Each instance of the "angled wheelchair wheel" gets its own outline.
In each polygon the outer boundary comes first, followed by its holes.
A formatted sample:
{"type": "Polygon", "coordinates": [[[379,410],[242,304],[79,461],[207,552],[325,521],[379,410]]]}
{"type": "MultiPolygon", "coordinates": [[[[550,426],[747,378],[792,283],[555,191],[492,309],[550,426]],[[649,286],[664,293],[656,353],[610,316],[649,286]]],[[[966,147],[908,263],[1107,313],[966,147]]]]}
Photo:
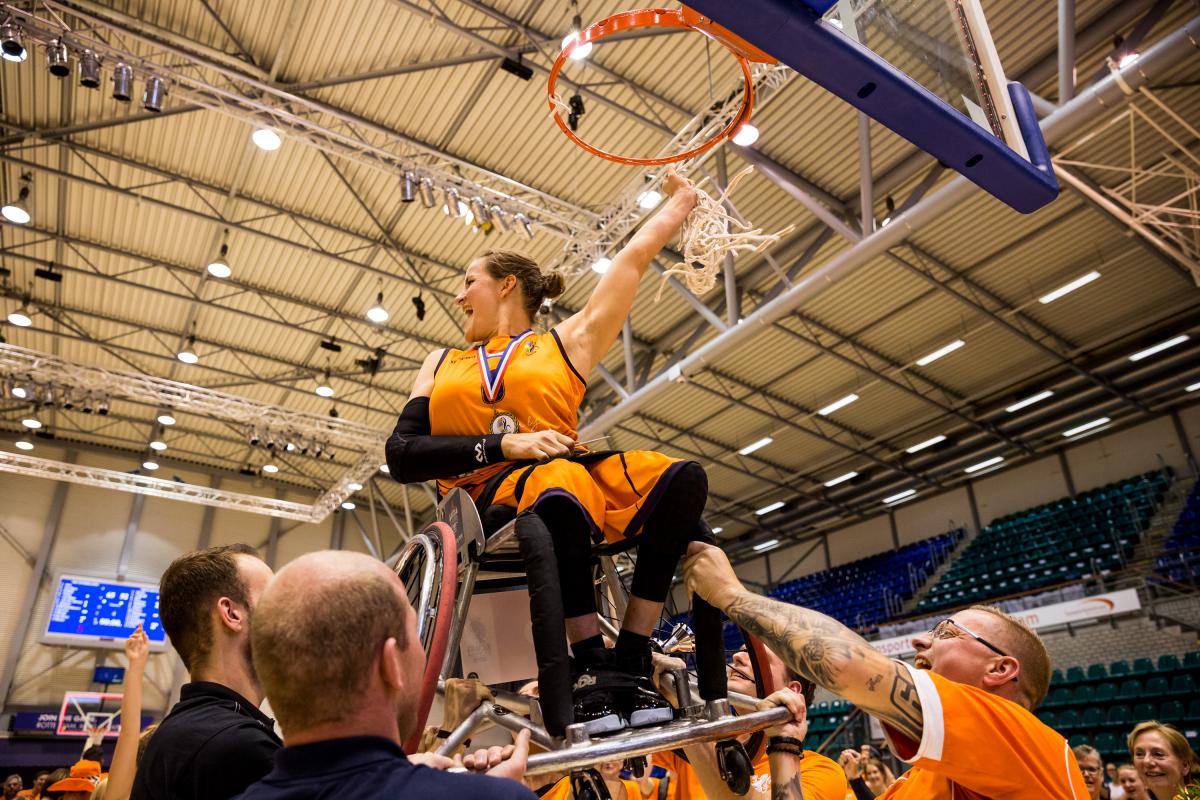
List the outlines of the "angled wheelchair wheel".
{"type": "Polygon", "coordinates": [[[417,727],[412,737],[404,743],[405,752],[414,752],[419,743],[436,691],[442,664],[445,656],[454,614],[458,564],[456,538],[450,527],[442,522],[432,522],[406,544],[395,564],[395,571],[405,586],[409,601],[416,613],[416,633],[425,653],[426,660],[417,709],[417,727]]]}

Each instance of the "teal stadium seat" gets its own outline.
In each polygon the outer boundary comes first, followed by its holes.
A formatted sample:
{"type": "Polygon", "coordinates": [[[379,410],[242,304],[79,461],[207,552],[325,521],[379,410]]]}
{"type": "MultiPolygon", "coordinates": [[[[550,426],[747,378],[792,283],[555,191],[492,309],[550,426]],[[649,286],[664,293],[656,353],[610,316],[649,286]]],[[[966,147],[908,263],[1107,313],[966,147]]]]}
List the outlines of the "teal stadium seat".
{"type": "Polygon", "coordinates": [[[1123,660],[1111,662],[1109,669],[1110,675],[1115,678],[1128,676],[1130,673],[1130,666],[1128,662],[1123,660]]]}
{"type": "Polygon", "coordinates": [[[1071,705],[1084,706],[1092,704],[1095,699],[1095,688],[1089,685],[1082,685],[1073,690],[1071,701],[1071,705]]]}
{"type": "Polygon", "coordinates": [[[1122,682],[1119,689],[1118,698],[1122,700],[1134,700],[1140,698],[1142,694],[1142,687],[1141,682],[1135,678],[1131,678],[1122,682]]]}
{"type": "Polygon", "coordinates": [[[1065,677],[1061,669],[1053,669],[1050,682],[1050,687],[1057,687],[1065,683],[1065,677]]]}
{"type": "Polygon", "coordinates": [[[1169,694],[1170,685],[1167,679],[1162,676],[1154,676],[1147,679],[1142,692],[1142,697],[1152,699],[1162,697],[1169,694]]]}
{"type": "Polygon", "coordinates": [[[1100,727],[1104,722],[1104,714],[1101,709],[1095,706],[1092,706],[1085,709],[1081,715],[1079,724],[1082,729],[1089,731],[1093,731],[1100,727]]]}
{"type": "Polygon", "coordinates": [[[1078,684],[1084,682],[1086,679],[1084,671],[1081,667],[1076,666],[1068,669],[1066,675],[1066,680],[1068,684],[1078,684]]]}
{"type": "Polygon", "coordinates": [[[1064,706],[1070,703],[1072,694],[1071,690],[1066,687],[1061,687],[1051,691],[1043,704],[1047,707],[1055,707],[1064,706]]]}
{"type": "Polygon", "coordinates": [[[1167,693],[1174,696],[1195,696],[1197,691],[1195,681],[1191,674],[1184,673],[1175,675],[1171,682],[1167,693]]]}
{"type": "Polygon", "coordinates": [[[1158,673],[1172,673],[1181,669],[1181,665],[1178,657],[1173,654],[1167,654],[1159,657],[1156,664],[1158,673]]]}
{"type": "Polygon", "coordinates": [[[1066,709],[1059,714],[1058,719],[1057,730],[1064,732],[1069,732],[1079,727],[1080,721],[1080,717],[1079,712],[1074,709],[1066,709]]]}
{"type": "Polygon", "coordinates": [[[1117,684],[1110,682],[1105,682],[1100,684],[1096,687],[1094,701],[1099,704],[1107,704],[1111,702],[1116,698],[1118,689],[1117,684]]]}
{"type": "Polygon", "coordinates": [[[1147,703],[1143,702],[1134,706],[1133,711],[1133,718],[1132,722],[1135,724],[1154,719],[1156,715],[1156,708],[1153,703],[1147,703]]]}
{"type": "Polygon", "coordinates": [[[1146,675],[1154,672],[1154,667],[1153,660],[1149,658],[1138,658],[1133,662],[1132,671],[1132,675],[1146,675]]]}
{"type": "Polygon", "coordinates": [[[1118,704],[1109,706],[1105,721],[1106,725],[1120,727],[1124,729],[1130,727],[1132,723],[1132,713],[1130,707],[1124,704],[1118,704]]]}
{"type": "Polygon", "coordinates": [[[1104,664],[1100,663],[1096,663],[1089,666],[1087,670],[1087,679],[1090,681],[1104,681],[1108,676],[1108,674],[1104,664]]]}
{"type": "Polygon", "coordinates": [[[1182,701],[1174,700],[1165,702],[1160,706],[1158,720],[1175,725],[1185,722],[1186,717],[1186,709],[1182,701]]]}

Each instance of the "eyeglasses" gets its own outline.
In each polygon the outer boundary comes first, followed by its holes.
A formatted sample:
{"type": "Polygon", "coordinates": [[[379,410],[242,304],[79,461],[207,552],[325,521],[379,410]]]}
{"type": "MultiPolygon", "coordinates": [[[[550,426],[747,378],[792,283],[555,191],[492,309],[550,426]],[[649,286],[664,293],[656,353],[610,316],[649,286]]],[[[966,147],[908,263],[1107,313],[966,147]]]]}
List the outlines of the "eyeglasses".
{"type": "Polygon", "coordinates": [[[932,636],[939,639],[958,638],[965,634],[979,642],[998,655],[1006,658],[1010,655],[951,618],[946,618],[937,623],[931,631],[932,636]],[[956,632],[956,629],[962,633],[956,632]]]}
{"type": "Polygon", "coordinates": [[[1080,766],[1080,771],[1085,774],[1098,774],[1102,772],[1102,767],[1084,766],[1080,766]]]}

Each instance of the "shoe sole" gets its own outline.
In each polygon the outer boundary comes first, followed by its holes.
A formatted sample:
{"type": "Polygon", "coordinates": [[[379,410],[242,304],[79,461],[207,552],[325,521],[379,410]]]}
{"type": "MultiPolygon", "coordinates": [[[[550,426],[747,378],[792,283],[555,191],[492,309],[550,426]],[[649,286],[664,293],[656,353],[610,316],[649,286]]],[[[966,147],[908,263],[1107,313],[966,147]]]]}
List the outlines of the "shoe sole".
{"type": "Polygon", "coordinates": [[[616,714],[609,715],[588,721],[585,723],[585,729],[589,735],[594,735],[608,733],[618,731],[623,729],[628,726],[626,720],[616,714]]]}
{"type": "Polygon", "coordinates": [[[630,727],[641,727],[666,722],[673,720],[674,716],[673,710],[669,708],[661,708],[657,709],[643,709],[635,711],[630,715],[630,727]]]}

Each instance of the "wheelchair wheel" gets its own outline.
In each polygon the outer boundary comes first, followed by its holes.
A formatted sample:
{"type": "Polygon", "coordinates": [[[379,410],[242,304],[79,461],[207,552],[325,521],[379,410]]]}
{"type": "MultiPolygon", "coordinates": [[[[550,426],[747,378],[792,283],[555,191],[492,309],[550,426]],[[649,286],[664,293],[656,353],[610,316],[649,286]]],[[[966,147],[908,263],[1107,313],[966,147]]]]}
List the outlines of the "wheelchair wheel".
{"type": "Polygon", "coordinates": [[[426,661],[418,702],[416,731],[404,745],[406,752],[412,753],[418,745],[435,695],[453,620],[457,579],[457,547],[454,532],[444,522],[433,522],[407,542],[396,562],[395,571],[405,586],[409,601],[416,614],[416,633],[425,653],[426,661]]]}

